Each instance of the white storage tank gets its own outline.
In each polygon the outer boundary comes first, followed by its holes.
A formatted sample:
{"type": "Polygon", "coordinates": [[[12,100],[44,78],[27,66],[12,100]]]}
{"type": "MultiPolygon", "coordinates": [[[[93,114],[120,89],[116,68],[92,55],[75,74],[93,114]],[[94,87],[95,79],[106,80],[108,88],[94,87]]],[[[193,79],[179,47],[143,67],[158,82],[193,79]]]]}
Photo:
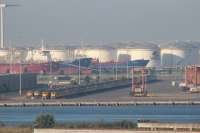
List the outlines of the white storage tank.
{"type": "Polygon", "coordinates": [[[25,61],[32,61],[33,59],[33,49],[27,49],[26,58],[25,56],[25,61]]]}
{"type": "Polygon", "coordinates": [[[50,49],[49,52],[50,50],[51,59],[54,61],[67,61],[75,59],[74,58],[74,49],[68,48],[70,49],[64,49],[66,48],[62,49],[50,49]]]}
{"type": "Polygon", "coordinates": [[[20,63],[21,61],[24,62],[27,55],[27,50],[22,48],[11,48],[10,47],[9,52],[7,60],[7,63],[20,63]]]}
{"type": "Polygon", "coordinates": [[[149,64],[148,62],[147,67],[159,67],[160,65],[160,50],[158,46],[154,44],[150,43],[133,42],[130,43],[129,42],[127,46],[124,46],[127,48],[119,48],[117,54],[117,59],[118,61],[123,62],[123,61],[122,57],[126,57],[125,56],[131,60],[141,60],[139,59],[149,60],[149,64]]]}
{"type": "Polygon", "coordinates": [[[2,59],[6,59],[7,58],[9,54],[9,50],[7,49],[0,49],[0,61],[2,59]]]}
{"type": "Polygon", "coordinates": [[[75,51],[75,55],[78,57],[85,57],[90,58],[97,59],[102,62],[102,63],[107,62],[115,61],[116,59],[116,49],[112,48],[96,48],[90,47],[92,48],[86,48],[76,49],[75,51]]]}
{"type": "Polygon", "coordinates": [[[38,49],[34,49],[32,50],[28,50],[28,51],[25,61],[32,62],[41,62],[39,63],[51,61],[51,57],[49,53],[49,51],[38,49]]]}
{"type": "Polygon", "coordinates": [[[198,56],[198,46],[196,44],[189,41],[176,41],[168,43],[163,46],[161,46],[161,63],[163,67],[171,67],[184,66],[188,65],[197,64],[199,63],[198,56]]]}

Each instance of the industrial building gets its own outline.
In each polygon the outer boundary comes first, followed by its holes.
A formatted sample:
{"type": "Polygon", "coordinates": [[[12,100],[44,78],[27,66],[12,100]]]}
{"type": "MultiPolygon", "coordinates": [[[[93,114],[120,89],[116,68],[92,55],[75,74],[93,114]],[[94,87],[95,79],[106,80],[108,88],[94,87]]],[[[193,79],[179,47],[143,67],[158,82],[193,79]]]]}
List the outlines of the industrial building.
{"type": "MultiPolygon", "coordinates": [[[[0,92],[14,91],[19,90],[20,86],[20,75],[18,74],[7,74],[3,75],[0,75],[0,92]]],[[[21,75],[21,86],[23,90],[26,89],[33,89],[37,87],[37,78],[36,74],[26,73],[25,73],[21,75]]]]}
{"type": "Polygon", "coordinates": [[[198,45],[195,45],[195,43],[191,43],[190,41],[175,41],[168,43],[162,46],[161,49],[161,63],[163,67],[182,67],[184,66],[198,64],[199,62],[199,49],[198,45]]]}

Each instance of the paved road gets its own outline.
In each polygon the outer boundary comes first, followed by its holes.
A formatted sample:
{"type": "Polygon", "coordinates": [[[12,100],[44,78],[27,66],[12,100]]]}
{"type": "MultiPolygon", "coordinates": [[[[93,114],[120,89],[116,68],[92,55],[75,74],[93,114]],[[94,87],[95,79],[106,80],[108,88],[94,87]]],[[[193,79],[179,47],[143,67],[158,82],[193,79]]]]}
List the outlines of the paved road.
{"type": "MultiPolygon", "coordinates": [[[[95,101],[99,102],[104,101],[200,101],[200,93],[196,93],[192,94],[187,92],[182,91],[181,88],[171,86],[171,80],[164,80],[166,81],[162,81],[149,84],[146,87],[149,94],[153,96],[149,97],[133,97],[129,95],[131,87],[126,88],[122,88],[115,90],[106,91],[102,92],[94,93],[86,95],[82,95],[77,97],[65,99],[61,99],[51,100],[54,101],[60,100],[63,101],[75,101],[73,102],[80,101],[82,102],[87,101],[95,101]]],[[[8,99],[9,97],[11,101],[26,101],[28,100],[24,97],[21,97],[21,98],[17,96],[18,94],[16,91],[14,95],[13,91],[12,93],[2,94],[0,94],[0,99],[3,95],[4,99],[1,99],[1,101],[9,101],[8,99]]],[[[41,98],[40,100],[37,99],[32,101],[41,101],[41,98]]]]}
{"type": "Polygon", "coordinates": [[[145,101],[159,101],[166,100],[164,101],[175,100],[177,101],[182,100],[200,100],[200,94],[196,93],[197,94],[193,94],[186,92],[182,91],[181,88],[171,86],[171,81],[169,80],[165,81],[162,81],[149,84],[146,86],[148,93],[152,95],[152,97],[133,97],[129,95],[130,91],[131,88],[123,88],[115,90],[98,93],[90,94],[91,95],[86,95],[79,97],[73,98],[73,100],[88,101],[128,101],[133,101],[131,100],[138,101],[142,100],[145,101]]]}

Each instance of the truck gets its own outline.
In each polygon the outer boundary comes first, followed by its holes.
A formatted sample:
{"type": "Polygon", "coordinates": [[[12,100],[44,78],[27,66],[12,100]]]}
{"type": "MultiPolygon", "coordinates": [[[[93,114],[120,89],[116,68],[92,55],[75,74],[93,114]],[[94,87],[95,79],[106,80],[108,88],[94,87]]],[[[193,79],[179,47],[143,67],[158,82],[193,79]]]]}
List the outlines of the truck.
{"type": "Polygon", "coordinates": [[[188,90],[192,93],[200,93],[200,86],[196,86],[198,87],[192,87],[188,90]]]}
{"type": "Polygon", "coordinates": [[[54,87],[54,89],[57,88],[64,88],[68,85],[70,85],[72,80],[71,77],[67,76],[57,76],[55,77],[54,77],[53,81],[49,81],[49,88],[53,89],[54,87]]]}

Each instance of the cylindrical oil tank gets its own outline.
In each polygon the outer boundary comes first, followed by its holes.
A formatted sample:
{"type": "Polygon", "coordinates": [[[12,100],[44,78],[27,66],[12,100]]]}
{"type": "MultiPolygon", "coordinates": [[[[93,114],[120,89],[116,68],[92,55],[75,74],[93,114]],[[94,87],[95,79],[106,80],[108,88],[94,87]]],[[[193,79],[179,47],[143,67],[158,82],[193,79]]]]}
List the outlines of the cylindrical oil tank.
{"type": "Polygon", "coordinates": [[[7,49],[0,49],[0,60],[6,60],[9,54],[9,50],[7,49]]]}
{"type": "MultiPolygon", "coordinates": [[[[24,60],[25,62],[26,56],[27,58],[28,50],[26,49],[19,49],[21,50],[17,50],[17,53],[20,53],[20,57],[18,58],[21,58],[23,62],[24,60]]],[[[17,54],[17,55],[18,55],[19,54],[17,54]]]]}
{"type": "Polygon", "coordinates": [[[19,64],[20,61],[24,62],[27,56],[27,50],[25,49],[12,49],[14,50],[10,50],[9,54],[9,58],[14,64],[14,62],[17,63],[18,62],[19,64]]]}
{"type": "Polygon", "coordinates": [[[33,50],[31,49],[27,49],[27,53],[25,59],[25,61],[32,61],[33,59],[33,50]]]}
{"type": "Polygon", "coordinates": [[[116,49],[112,48],[84,48],[80,49],[76,49],[75,52],[76,57],[85,57],[90,58],[97,59],[101,62],[103,63],[108,62],[115,61],[116,59],[116,49]]]}
{"type": "Polygon", "coordinates": [[[49,52],[50,50],[51,59],[54,61],[69,61],[74,59],[74,49],[68,48],[70,49],[50,49],[49,52]]]}
{"type": "Polygon", "coordinates": [[[25,60],[29,62],[46,62],[51,61],[51,57],[49,53],[49,51],[43,50],[43,51],[39,49],[35,49],[33,50],[29,50],[27,54],[27,56],[25,60]]]}
{"type": "Polygon", "coordinates": [[[123,62],[123,61],[122,57],[123,59],[126,55],[127,59],[134,60],[141,60],[139,59],[149,60],[149,64],[148,62],[147,67],[159,67],[160,65],[160,50],[158,46],[154,44],[150,43],[145,43],[131,42],[133,43],[129,43],[127,47],[126,45],[126,48],[119,48],[117,54],[117,60],[121,62],[123,62]]]}
{"type": "Polygon", "coordinates": [[[161,63],[163,67],[173,67],[184,66],[188,65],[197,64],[199,63],[198,56],[198,47],[191,43],[192,42],[174,41],[176,42],[171,42],[163,46],[162,45],[161,52],[161,63]]]}

